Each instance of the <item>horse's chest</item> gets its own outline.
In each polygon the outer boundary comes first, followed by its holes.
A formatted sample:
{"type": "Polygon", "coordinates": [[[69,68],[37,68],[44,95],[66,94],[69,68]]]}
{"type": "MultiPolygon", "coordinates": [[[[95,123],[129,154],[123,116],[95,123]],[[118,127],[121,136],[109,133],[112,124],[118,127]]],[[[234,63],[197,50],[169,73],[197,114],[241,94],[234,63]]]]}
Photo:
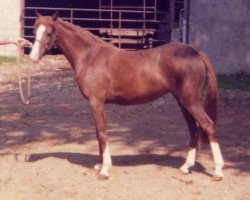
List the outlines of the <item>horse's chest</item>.
{"type": "Polygon", "coordinates": [[[76,79],[78,84],[78,86],[82,94],[87,98],[89,97],[90,93],[91,82],[94,82],[92,81],[90,76],[82,75],[80,77],[79,75],[76,79]]]}

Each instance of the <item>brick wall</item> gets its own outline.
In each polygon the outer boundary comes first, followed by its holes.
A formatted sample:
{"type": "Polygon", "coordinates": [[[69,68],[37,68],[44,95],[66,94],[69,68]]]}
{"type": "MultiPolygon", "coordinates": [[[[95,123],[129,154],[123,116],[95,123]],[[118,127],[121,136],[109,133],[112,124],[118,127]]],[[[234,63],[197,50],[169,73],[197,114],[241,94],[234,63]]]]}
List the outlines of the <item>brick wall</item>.
{"type": "MultiPolygon", "coordinates": [[[[1,1],[0,2],[0,39],[3,38],[16,38],[20,37],[21,24],[20,24],[21,4],[22,1],[18,0],[3,0],[1,1]]],[[[0,56],[15,56],[17,53],[17,47],[14,45],[1,45],[0,48],[0,56]]]]}

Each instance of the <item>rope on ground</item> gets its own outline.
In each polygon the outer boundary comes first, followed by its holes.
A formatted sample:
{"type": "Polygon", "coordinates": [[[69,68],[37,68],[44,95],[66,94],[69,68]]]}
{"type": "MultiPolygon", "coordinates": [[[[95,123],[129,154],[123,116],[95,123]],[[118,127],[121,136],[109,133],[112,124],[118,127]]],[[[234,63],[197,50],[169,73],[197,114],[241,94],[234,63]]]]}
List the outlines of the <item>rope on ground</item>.
{"type": "MultiPolygon", "coordinates": [[[[19,55],[17,55],[16,61],[18,68],[18,73],[19,91],[21,99],[22,100],[24,104],[28,105],[30,103],[31,89],[31,73],[32,71],[31,66],[33,65],[29,64],[31,63],[29,57],[25,55],[23,49],[20,44],[19,47],[19,55]],[[27,87],[27,98],[24,97],[22,82],[21,69],[21,61],[24,60],[28,62],[29,63],[28,67],[27,87]]],[[[32,43],[29,43],[29,47],[31,48],[32,47],[32,43]]]]}

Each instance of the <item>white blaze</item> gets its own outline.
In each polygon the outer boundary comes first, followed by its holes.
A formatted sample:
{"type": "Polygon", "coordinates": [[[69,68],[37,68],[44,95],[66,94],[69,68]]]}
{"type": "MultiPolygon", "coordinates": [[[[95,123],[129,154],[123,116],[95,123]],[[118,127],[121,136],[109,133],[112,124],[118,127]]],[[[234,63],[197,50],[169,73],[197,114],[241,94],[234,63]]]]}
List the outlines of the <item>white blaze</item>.
{"type": "Polygon", "coordinates": [[[39,49],[41,44],[39,43],[41,42],[37,42],[41,40],[44,32],[45,32],[46,28],[44,25],[40,25],[37,30],[36,36],[36,40],[33,46],[32,50],[30,54],[30,57],[32,61],[35,61],[39,59],[39,53],[40,55],[39,49]]]}

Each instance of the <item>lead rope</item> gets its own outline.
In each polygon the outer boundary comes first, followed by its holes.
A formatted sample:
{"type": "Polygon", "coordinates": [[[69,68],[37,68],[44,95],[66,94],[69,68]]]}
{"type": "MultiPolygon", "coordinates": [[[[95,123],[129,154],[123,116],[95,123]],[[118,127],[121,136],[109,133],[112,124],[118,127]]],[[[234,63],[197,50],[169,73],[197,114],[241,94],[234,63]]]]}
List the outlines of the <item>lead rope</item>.
{"type": "MultiPolygon", "coordinates": [[[[19,90],[20,95],[21,99],[22,100],[24,104],[28,105],[30,103],[31,89],[31,68],[30,59],[25,56],[23,50],[23,49],[20,44],[18,47],[19,49],[19,55],[17,55],[16,62],[18,66],[18,74],[19,90]],[[28,69],[27,92],[27,98],[24,97],[22,84],[21,69],[21,60],[25,60],[29,62],[28,69]]],[[[29,43],[29,47],[31,48],[32,47],[32,43],[29,43]]]]}

